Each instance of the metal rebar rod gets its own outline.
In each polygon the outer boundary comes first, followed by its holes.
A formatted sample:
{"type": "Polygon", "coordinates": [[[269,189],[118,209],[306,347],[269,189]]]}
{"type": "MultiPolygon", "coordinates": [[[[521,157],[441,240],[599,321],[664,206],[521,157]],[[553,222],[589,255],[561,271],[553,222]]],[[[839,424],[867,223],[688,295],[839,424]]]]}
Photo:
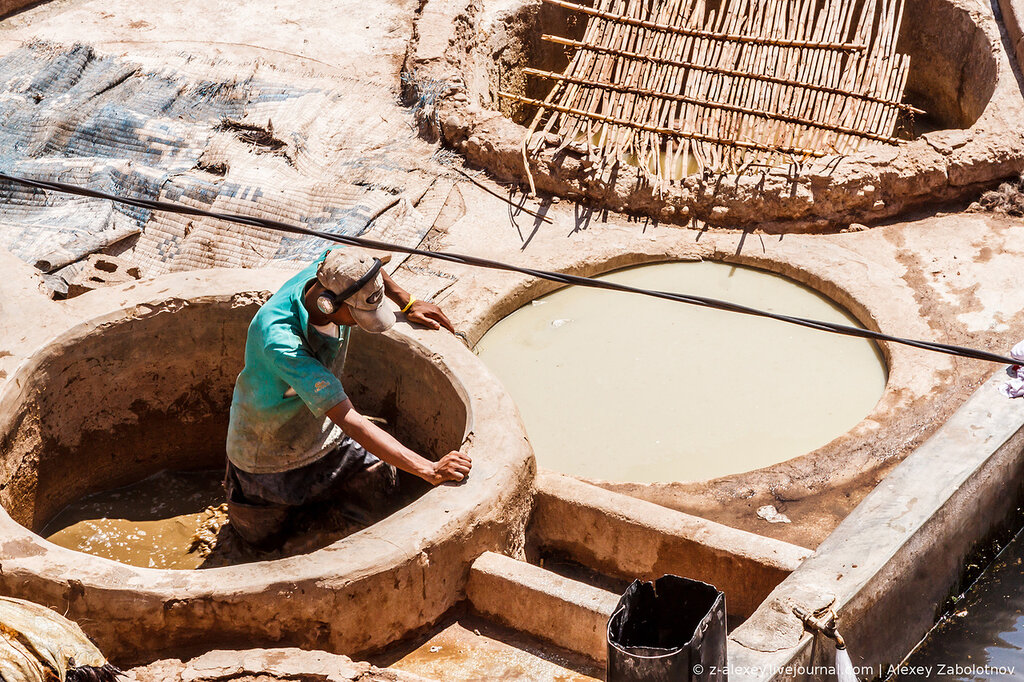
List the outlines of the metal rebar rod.
{"type": "Polygon", "coordinates": [[[726,103],[705,100],[684,95],[634,87],[618,85],[611,82],[587,80],[553,72],[526,67],[522,71],[527,74],[554,80],[559,80],[575,84],[673,101],[682,102],[704,107],[715,108],[746,114],[772,120],[777,120],[837,132],[848,135],[861,137],[894,145],[900,140],[892,137],[858,129],[818,122],[813,120],[726,103]]]}
{"type": "Polygon", "coordinates": [[[699,63],[676,60],[638,53],[619,50],[603,46],[564,38],[543,33],[541,39],[548,42],[574,48],[619,56],[628,59],[638,60],[719,74],[739,78],[746,78],[812,90],[854,98],[898,108],[920,115],[926,112],[907,104],[837,88],[756,73],[733,70],[699,63]]]}
{"type": "Polygon", "coordinates": [[[706,135],[644,124],[587,111],[554,104],[505,92],[500,90],[498,95],[519,102],[556,111],[574,116],[592,119],[608,124],[631,128],[668,136],[692,139],[725,146],[737,147],[782,153],[820,157],[827,156],[825,152],[785,146],[777,146],[763,143],[724,139],[706,135]]]}
{"type": "Polygon", "coordinates": [[[720,33],[665,24],[639,19],[620,14],[605,11],[563,0],[543,0],[543,2],[607,20],[635,26],[651,30],[674,33],[713,40],[771,45],[775,46],[846,51],[862,51],[866,49],[866,45],[847,43],[809,42],[730,33],[720,33]]]}

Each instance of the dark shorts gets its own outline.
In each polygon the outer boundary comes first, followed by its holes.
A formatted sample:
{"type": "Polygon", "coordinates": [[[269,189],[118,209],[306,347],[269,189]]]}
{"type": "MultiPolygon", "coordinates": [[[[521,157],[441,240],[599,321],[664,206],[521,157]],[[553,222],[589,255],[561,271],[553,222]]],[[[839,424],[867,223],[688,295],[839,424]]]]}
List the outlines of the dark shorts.
{"type": "Polygon", "coordinates": [[[353,521],[365,526],[379,519],[389,508],[397,493],[397,478],[395,469],[368,452],[348,436],[344,436],[338,445],[318,460],[298,468],[278,473],[256,474],[241,471],[228,460],[224,484],[228,503],[228,516],[236,532],[251,545],[264,548],[279,544],[287,530],[288,521],[294,510],[310,505],[328,503],[353,521]]]}

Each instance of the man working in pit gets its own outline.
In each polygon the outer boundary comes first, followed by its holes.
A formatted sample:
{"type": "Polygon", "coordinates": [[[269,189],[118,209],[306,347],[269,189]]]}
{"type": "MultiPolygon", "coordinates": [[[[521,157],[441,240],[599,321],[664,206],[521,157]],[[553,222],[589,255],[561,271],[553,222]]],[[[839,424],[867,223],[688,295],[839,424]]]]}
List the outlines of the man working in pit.
{"type": "Polygon", "coordinates": [[[335,248],[328,251],[291,279],[261,307],[249,327],[245,350],[245,365],[236,382],[230,411],[225,484],[230,522],[242,538],[259,549],[273,548],[283,540],[291,512],[310,503],[334,502],[364,524],[372,521],[372,511],[385,507],[385,499],[394,489],[396,466],[433,484],[461,480],[471,471],[470,457],[454,450],[435,462],[417,454],[355,410],[339,379],[353,324],[371,333],[383,333],[396,322],[395,313],[387,307],[385,296],[398,306],[410,322],[454,331],[447,317],[436,305],[414,299],[381,269],[382,262],[351,248],[335,248]]]}

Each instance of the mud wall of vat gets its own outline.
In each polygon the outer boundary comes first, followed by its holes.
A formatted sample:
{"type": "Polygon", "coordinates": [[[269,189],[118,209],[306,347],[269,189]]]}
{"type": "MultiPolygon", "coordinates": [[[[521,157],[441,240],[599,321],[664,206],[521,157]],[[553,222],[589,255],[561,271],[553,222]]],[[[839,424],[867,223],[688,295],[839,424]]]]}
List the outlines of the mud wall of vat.
{"type": "MultiPolygon", "coordinates": [[[[169,300],[157,306],[130,311],[123,319],[90,324],[55,341],[42,354],[29,375],[24,377],[19,405],[8,406],[17,427],[5,436],[8,453],[0,469],[5,485],[0,492],[0,501],[16,521],[36,531],[66,504],[86,494],[132,483],[162,469],[197,469],[223,466],[228,413],[235,379],[242,367],[247,326],[259,306],[245,296],[218,300],[169,300]]],[[[438,363],[417,356],[407,345],[386,336],[355,333],[342,380],[361,411],[386,418],[403,440],[421,452],[439,453],[460,447],[467,422],[466,401],[438,363]]]]}
{"type": "Polygon", "coordinates": [[[997,78],[997,70],[990,40],[966,10],[943,0],[908,0],[905,9],[904,27],[896,49],[911,55],[911,67],[905,98],[928,112],[928,116],[943,128],[969,128],[981,117],[993,94],[997,78]]]}
{"type": "Polygon", "coordinates": [[[178,274],[85,295],[63,305],[81,319],[26,357],[0,389],[0,552],[3,556],[0,592],[49,605],[77,621],[113,661],[125,665],[217,647],[291,645],[362,656],[435,621],[463,597],[469,565],[482,551],[522,555],[532,498],[534,461],[513,404],[497,382],[459,340],[446,333],[415,330],[403,324],[382,336],[355,335],[344,382],[367,412],[402,413],[395,427],[414,446],[435,454],[462,446],[475,462],[472,475],[462,484],[438,486],[382,521],[315,552],[276,560],[192,572],[138,568],[51,545],[30,530],[73,495],[166,467],[221,463],[230,392],[239,367],[246,324],[269,287],[285,277],[258,270],[178,274]],[[190,453],[175,452],[184,443],[190,453]]]}

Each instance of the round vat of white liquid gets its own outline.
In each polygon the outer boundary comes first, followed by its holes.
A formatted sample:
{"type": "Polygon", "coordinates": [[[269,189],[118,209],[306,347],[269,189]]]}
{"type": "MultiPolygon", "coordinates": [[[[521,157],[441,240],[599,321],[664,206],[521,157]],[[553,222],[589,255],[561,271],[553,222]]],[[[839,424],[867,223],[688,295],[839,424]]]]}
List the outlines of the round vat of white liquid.
{"type": "MultiPolygon", "coordinates": [[[[778,463],[814,450],[849,430],[870,412],[880,398],[886,382],[886,367],[876,345],[871,341],[821,332],[777,321],[631,294],[570,286],[534,300],[497,323],[479,341],[476,352],[502,381],[519,408],[540,467],[590,479],[647,483],[697,481],[740,473],[778,463]]],[[[777,313],[857,326],[858,322],[827,297],[788,278],[757,269],[712,262],[677,262],[635,267],[605,275],[598,279],[644,288],[715,298],[777,313]]]]}

